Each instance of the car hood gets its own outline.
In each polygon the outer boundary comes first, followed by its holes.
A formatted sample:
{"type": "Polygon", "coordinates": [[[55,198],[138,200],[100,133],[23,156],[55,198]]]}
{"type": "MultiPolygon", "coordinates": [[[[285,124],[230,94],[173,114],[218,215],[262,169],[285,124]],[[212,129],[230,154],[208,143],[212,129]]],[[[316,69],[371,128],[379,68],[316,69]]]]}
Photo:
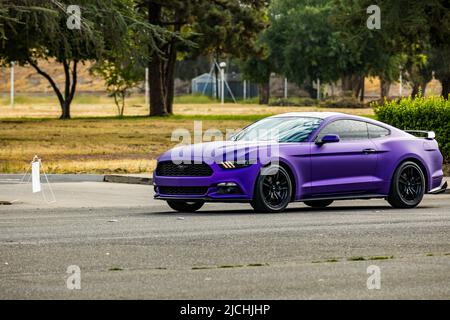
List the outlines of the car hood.
{"type": "Polygon", "coordinates": [[[200,161],[208,163],[227,161],[250,160],[254,160],[256,159],[261,162],[267,162],[263,160],[267,157],[273,157],[278,155],[279,143],[272,141],[216,141],[212,142],[209,142],[178,146],[162,154],[158,159],[158,161],[200,161]]]}

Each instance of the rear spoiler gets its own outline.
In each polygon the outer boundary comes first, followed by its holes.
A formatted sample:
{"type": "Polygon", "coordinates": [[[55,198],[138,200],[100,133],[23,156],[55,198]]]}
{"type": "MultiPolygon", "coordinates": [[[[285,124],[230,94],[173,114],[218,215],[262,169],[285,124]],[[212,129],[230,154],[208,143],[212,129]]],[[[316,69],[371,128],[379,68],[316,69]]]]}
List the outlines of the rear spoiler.
{"type": "Polygon", "coordinates": [[[425,139],[432,140],[434,140],[436,136],[434,131],[430,131],[416,130],[405,130],[405,132],[415,135],[425,135],[425,139]]]}

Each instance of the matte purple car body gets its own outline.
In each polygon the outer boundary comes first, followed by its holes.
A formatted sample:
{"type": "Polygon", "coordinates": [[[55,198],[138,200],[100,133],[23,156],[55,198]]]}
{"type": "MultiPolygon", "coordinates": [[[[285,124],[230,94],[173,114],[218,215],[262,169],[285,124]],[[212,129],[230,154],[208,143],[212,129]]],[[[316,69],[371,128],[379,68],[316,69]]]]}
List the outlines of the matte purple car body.
{"type": "MultiPolygon", "coordinates": [[[[443,158],[434,139],[419,138],[399,129],[374,120],[340,113],[292,113],[277,115],[273,117],[309,117],[322,119],[318,128],[310,134],[306,142],[278,143],[280,164],[287,169],[293,181],[293,201],[301,201],[325,198],[341,199],[352,198],[386,198],[391,187],[391,180],[397,167],[406,160],[412,160],[422,168],[426,180],[425,193],[440,187],[443,177],[442,165],[443,158]],[[351,141],[341,141],[337,143],[317,144],[316,139],[319,133],[331,123],[338,120],[352,120],[361,121],[381,127],[390,131],[388,136],[351,141]]],[[[166,200],[187,200],[247,202],[253,199],[256,179],[260,173],[262,164],[258,163],[241,168],[231,169],[224,169],[218,165],[230,148],[238,151],[242,142],[236,141],[222,141],[197,144],[182,147],[185,154],[202,154],[195,152],[206,147],[215,150],[215,158],[210,167],[213,173],[209,176],[165,176],[154,173],[155,198],[166,200]],[[205,187],[205,194],[164,194],[160,187],[205,187]],[[224,194],[218,191],[218,183],[235,183],[240,191],[235,194],[224,194]]],[[[168,151],[158,158],[158,163],[172,160],[172,152],[168,151]]],[[[205,161],[193,156],[186,156],[186,161],[205,161]]],[[[249,148],[261,148],[259,142],[255,142],[249,148]]],[[[249,147],[248,141],[244,146],[249,147]]]]}

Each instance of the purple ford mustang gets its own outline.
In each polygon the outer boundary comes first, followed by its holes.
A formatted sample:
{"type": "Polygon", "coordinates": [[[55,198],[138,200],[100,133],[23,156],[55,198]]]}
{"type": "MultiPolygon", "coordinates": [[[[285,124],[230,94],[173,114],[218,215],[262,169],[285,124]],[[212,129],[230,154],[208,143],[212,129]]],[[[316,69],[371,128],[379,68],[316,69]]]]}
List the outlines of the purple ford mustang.
{"type": "Polygon", "coordinates": [[[217,141],[176,147],[160,156],[154,173],[155,199],[166,200],[171,209],[187,212],[199,210],[205,202],[248,202],[258,212],[279,212],[285,209],[290,202],[300,201],[311,207],[321,208],[330,205],[334,200],[384,198],[395,208],[413,208],[420,203],[425,193],[436,194],[446,191],[447,183],[443,184],[442,157],[432,132],[410,132],[426,134],[424,139],[386,124],[370,119],[338,113],[309,113],[298,112],[278,115],[263,119],[250,125],[226,141],[217,141]]]}

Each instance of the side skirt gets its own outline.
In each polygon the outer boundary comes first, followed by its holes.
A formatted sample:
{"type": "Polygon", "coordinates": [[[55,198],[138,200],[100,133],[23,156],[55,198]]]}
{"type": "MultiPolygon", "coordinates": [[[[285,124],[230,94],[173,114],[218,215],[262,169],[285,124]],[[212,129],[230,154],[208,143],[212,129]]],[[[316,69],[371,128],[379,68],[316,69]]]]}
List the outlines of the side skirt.
{"type": "Polygon", "coordinates": [[[433,195],[438,194],[445,193],[447,189],[448,185],[447,181],[446,183],[445,181],[441,186],[436,188],[429,191],[428,194],[435,194],[433,195]]]}
{"type": "Polygon", "coordinates": [[[377,194],[366,194],[362,195],[339,195],[331,196],[317,197],[307,198],[295,200],[295,202],[313,201],[328,200],[349,200],[366,199],[383,198],[387,198],[388,196],[389,195],[377,194]]]}
{"type": "MultiPolygon", "coordinates": [[[[292,201],[291,202],[319,201],[322,200],[353,200],[364,199],[366,200],[379,198],[384,198],[384,199],[388,197],[388,195],[378,194],[370,194],[358,195],[340,195],[332,196],[316,197],[300,199],[292,201]]],[[[252,200],[248,199],[214,199],[206,197],[193,198],[189,198],[177,197],[178,198],[159,196],[155,196],[154,199],[159,200],[167,200],[184,201],[191,202],[195,201],[231,203],[248,203],[252,200]]]]}

